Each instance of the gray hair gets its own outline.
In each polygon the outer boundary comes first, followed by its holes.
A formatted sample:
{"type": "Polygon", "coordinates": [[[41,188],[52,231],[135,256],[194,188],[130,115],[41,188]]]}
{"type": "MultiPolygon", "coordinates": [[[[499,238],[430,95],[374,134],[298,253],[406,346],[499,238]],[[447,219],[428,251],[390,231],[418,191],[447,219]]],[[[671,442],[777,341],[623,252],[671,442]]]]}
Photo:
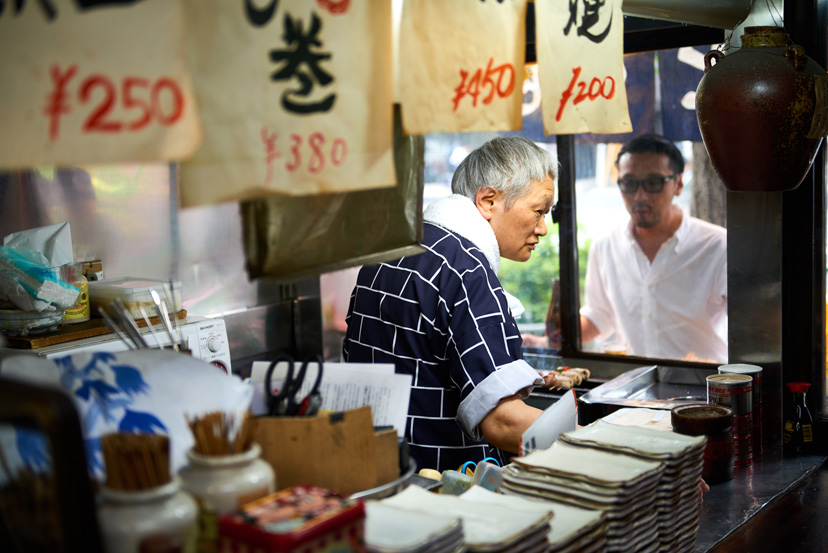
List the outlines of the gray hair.
{"type": "Polygon", "coordinates": [[[532,141],[524,137],[516,136],[506,136],[492,139],[473,151],[460,163],[452,178],[452,192],[475,200],[478,189],[492,187],[503,194],[507,209],[511,207],[516,200],[529,193],[534,183],[539,182],[549,176],[555,181],[558,176],[558,163],[554,155],[540,147],[532,141]]]}

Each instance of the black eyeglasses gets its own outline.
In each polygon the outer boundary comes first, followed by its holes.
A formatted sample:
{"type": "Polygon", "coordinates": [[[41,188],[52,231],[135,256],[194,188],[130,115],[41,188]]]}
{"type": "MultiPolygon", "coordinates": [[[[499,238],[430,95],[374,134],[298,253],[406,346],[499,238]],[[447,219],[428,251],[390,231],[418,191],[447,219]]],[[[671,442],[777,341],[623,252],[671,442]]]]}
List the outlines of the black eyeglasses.
{"type": "Polygon", "coordinates": [[[617,181],[622,193],[627,194],[634,194],[641,185],[646,193],[656,194],[661,192],[668,181],[676,178],[678,174],[671,175],[658,177],[650,177],[640,180],[629,178],[622,178],[617,181]]]}

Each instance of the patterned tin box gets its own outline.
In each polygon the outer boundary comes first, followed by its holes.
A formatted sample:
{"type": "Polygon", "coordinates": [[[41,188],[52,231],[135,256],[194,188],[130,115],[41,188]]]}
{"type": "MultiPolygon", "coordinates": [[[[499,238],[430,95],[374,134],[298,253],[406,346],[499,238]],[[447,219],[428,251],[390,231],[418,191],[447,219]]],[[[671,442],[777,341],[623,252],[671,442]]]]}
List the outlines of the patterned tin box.
{"type": "Polygon", "coordinates": [[[364,553],[364,527],[365,511],[363,502],[358,499],[349,499],[324,488],[313,486],[293,486],[244,505],[239,511],[222,516],[219,522],[220,551],[227,553],[269,553],[273,552],[320,553],[364,553]]]}

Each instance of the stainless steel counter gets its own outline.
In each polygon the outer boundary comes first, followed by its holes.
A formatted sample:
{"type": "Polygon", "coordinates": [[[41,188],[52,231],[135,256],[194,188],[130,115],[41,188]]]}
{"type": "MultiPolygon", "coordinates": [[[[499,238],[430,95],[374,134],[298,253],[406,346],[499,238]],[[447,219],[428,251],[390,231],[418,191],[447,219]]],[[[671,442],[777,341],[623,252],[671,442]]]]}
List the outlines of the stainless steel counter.
{"type": "Polygon", "coordinates": [[[745,469],[736,469],[733,480],[711,486],[711,490],[705,494],[700,514],[700,527],[697,534],[695,552],[701,553],[709,550],[728,535],[746,522],[764,507],[793,488],[799,482],[809,474],[819,469],[827,461],[825,456],[813,455],[789,458],[783,457],[779,448],[763,451],[761,458],[752,467],[745,469]]]}

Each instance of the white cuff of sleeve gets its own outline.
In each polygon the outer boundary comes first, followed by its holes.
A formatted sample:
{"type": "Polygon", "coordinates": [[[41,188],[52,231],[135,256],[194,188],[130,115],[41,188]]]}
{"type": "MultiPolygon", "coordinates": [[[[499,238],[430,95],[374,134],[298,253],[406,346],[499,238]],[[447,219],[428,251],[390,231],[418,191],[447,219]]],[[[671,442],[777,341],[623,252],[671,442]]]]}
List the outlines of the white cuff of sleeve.
{"type": "Polygon", "coordinates": [[[464,431],[474,440],[479,440],[483,438],[482,433],[478,427],[479,424],[491,410],[495,408],[501,399],[520,393],[527,396],[535,386],[543,385],[543,381],[538,372],[525,361],[520,359],[503,366],[491,374],[479,384],[475,388],[461,403],[458,409],[457,418],[464,431]]]}

